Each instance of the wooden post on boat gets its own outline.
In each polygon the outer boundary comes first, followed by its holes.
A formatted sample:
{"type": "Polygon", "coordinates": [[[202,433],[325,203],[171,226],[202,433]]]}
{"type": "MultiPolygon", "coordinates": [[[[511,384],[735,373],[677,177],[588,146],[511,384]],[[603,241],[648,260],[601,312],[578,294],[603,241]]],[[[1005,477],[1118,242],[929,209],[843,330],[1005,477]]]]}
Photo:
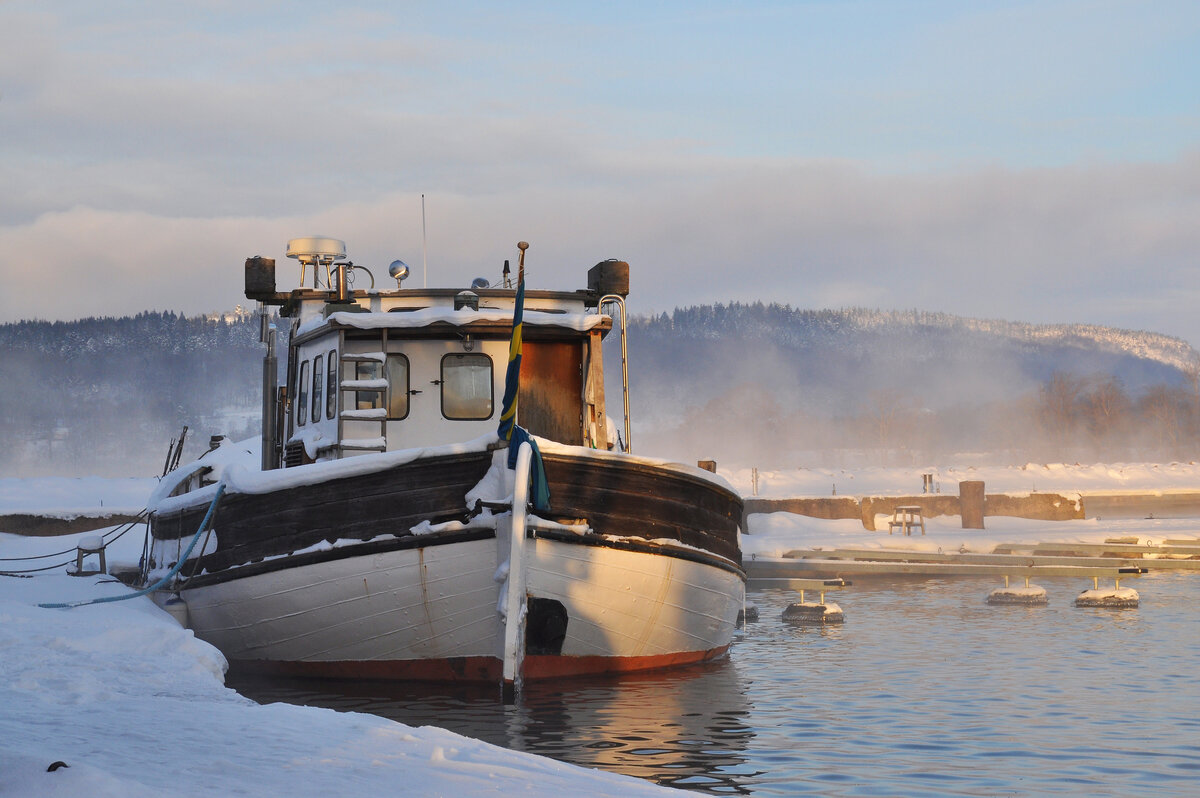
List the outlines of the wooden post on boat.
{"type": "Polygon", "coordinates": [[[527,441],[519,447],[516,464],[511,515],[509,560],[505,601],[502,700],[505,704],[514,703],[520,687],[525,649],[526,591],[525,547],[526,541],[526,510],[528,499],[532,448],[527,441]]]}

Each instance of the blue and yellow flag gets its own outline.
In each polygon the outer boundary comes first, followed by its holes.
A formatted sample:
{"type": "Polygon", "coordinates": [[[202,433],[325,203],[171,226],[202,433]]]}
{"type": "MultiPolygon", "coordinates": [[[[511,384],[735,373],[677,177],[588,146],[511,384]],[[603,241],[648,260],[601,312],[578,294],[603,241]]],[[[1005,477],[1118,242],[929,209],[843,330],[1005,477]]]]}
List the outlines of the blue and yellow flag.
{"type": "Polygon", "coordinates": [[[521,365],[524,292],[525,291],[523,265],[520,270],[516,295],[504,392],[498,434],[501,439],[511,442],[516,421],[521,365]]]}
{"type": "Polygon", "coordinates": [[[517,454],[522,442],[529,441],[533,454],[530,477],[532,502],[535,509],[541,511],[549,510],[549,492],[542,457],[536,441],[526,430],[516,424],[522,351],[523,325],[523,310],[525,286],[524,275],[524,248],[523,246],[515,301],[512,331],[510,340],[509,355],[498,433],[499,438],[508,442],[508,468],[515,469],[517,454]]]}

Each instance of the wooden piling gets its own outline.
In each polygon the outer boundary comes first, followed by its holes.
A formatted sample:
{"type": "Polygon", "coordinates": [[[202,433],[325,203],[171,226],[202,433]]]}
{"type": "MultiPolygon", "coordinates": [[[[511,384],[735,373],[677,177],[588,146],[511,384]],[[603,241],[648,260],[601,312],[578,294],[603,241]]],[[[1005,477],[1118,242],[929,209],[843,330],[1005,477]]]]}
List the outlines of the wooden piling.
{"type": "Polygon", "coordinates": [[[985,482],[976,480],[969,480],[959,482],[960,509],[962,529],[984,529],[985,482]]]}

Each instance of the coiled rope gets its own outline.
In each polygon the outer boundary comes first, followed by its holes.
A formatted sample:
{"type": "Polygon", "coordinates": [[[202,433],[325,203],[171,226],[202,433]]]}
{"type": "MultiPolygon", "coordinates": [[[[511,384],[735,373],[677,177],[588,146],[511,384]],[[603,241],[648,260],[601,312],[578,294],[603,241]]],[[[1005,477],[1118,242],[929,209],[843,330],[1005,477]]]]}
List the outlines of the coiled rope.
{"type": "Polygon", "coordinates": [[[39,603],[39,607],[43,608],[66,609],[94,604],[119,601],[143,596],[162,587],[180,571],[201,536],[207,529],[225,489],[225,481],[220,481],[213,499],[199,527],[189,543],[187,548],[173,567],[161,578],[154,584],[135,592],[113,596],[107,596],[74,602],[56,603],[39,603]]]}

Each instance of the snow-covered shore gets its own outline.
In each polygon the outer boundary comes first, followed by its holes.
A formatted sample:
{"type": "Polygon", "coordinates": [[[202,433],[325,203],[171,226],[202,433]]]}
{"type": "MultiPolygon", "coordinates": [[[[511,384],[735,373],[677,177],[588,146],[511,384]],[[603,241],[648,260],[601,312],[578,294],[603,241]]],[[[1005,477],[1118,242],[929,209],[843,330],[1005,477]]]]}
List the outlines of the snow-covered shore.
{"type": "MultiPolygon", "coordinates": [[[[0,796],[135,798],[143,796],[409,796],[525,795],[554,797],[569,794],[613,796],[664,794],[665,789],[633,778],[586,769],[497,747],[430,726],[415,728],[371,715],[281,704],[261,706],[223,686],[225,660],[219,652],[180,627],[147,598],[60,610],[38,608],[37,603],[69,601],[128,592],[122,585],[57,574],[30,578],[0,577],[0,657],[4,674],[0,689],[0,796]],[[46,772],[58,760],[70,767],[46,772]]],[[[3,534],[0,549],[9,558],[18,540],[3,534]]]]}
{"type": "MultiPolygon", "coordinates": [[[[157,796],[370,796],[579,795],[616,796],[677,794],[647,782],[500,748],[431,726],[415,728],[373,715],[280,704],[260,706],[224,686],[225,659],[215,648],[197,639],[146,597],[61,610],[38,608],[39,603],[66,602],[131,592],[122,585],[94,577],[71,577],[61,569],[28,577],[0,576],[0,740],[0,796],[130,798],[157,796]],[[46,771],[59,760],[69,767],[46,771]]],[[[21,570],[71,559],[70,554],[34,561],[11,560],[72,550],[82,535],[36,538],[0,534],[0,570],[21,570]]],[[[25,508],[52,511],[79,494],[56,480],[23,480],[23,489],[6,486],[25,508]],[[33,494],[40,482],[52,489],[39,499],[33,494]]],[[[110,546],[108,563],[137,563],[144,537],[139,526],[110,546]]],[[[78,480],[79,489],[102,489],[102,480],[78,480]]]]}

